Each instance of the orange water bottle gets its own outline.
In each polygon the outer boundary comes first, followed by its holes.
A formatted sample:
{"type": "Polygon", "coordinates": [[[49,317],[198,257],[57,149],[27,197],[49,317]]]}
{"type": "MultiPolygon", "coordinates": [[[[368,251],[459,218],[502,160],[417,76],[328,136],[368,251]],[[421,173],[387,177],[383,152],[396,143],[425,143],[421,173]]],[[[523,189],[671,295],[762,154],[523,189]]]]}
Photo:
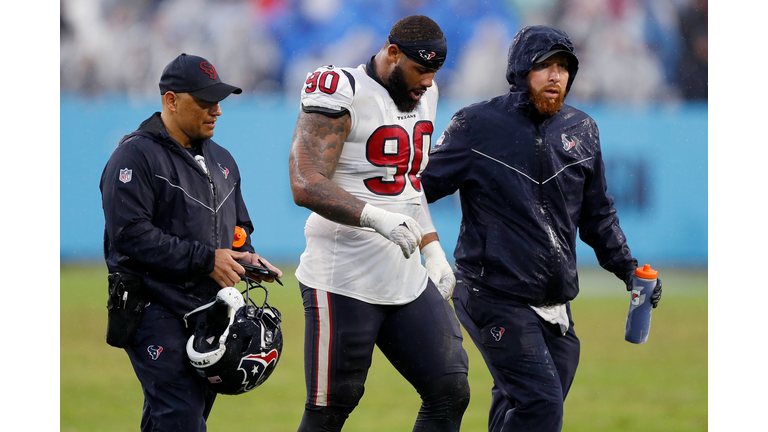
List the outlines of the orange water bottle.
{"type": "Polygon", "coordinates": [[[246,240],[247,235],[246,231],[242,228],[238,226],[236,226],[233,241],[233,248],[238,248],[244,245],[246,240]]]}
{"type": "Polygon", "coordinates": [[[650,329],[652,309],[651,298],[654,289],[657,283],[658,272],[654,270],[646,263],[642,268],[638,267],[635,271],[631,294],[631,298],[627,318],[625,325],[625,340],[632,343],[639,344],[643,344],[647,342],[650,329]]]}

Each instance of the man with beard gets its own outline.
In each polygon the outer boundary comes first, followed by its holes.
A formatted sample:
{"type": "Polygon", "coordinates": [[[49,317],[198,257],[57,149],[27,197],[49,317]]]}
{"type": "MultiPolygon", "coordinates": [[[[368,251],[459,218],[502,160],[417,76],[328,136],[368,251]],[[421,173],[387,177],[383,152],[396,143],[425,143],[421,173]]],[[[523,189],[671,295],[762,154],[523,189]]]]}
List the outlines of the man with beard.
{"type": "Polygon", "coordinates": [[[291,186],[295,203],[313,211],[305,224],[306,247],[297,270],[305,311],[305,372],[307,399],[299,431],[339,431],[362,396],[375,345],[420,394],[422,403],[414,428],[419,431],[458,431],[469,400],[468,359],[462,345],[461,329],[447,300],[456,281],[440,245],[420,188],[421,171],[426,167],[439,94],[432,80],[445,60],[447,49],[445,37],[437,24],[427,16],[413,15],[396,22],[380,52],[359,68],[322,67],[309,74],[301,93],[301,108],[289,157],[291,186]]]}
{"type": "MultiPolygon", "coordinates": [[[[430,154],[430,164],[423,174],[422,185],[429,203],[460,190],[463,220],[455,252],[457,281],[453,299],[457,315],[483,356],[494,380],[488,431],[561,431],[564,402],[574,377],[581,345],[574,331],[569,302],[577,296],[578,286],[575,250],[576,235],[593,248],[601,266],[621,279],[629,290],[637,261],[632,257],[606,185],[597,126],[590,116],[563,103],[578,71],[578,60],[569,36],[560,30],[539,25],[520,29],[509,48],[507,76],[511,92],[457,111],[430,154]]],[[[655,308],[661,296],[660,280],[650,301],[655,308]]]]}

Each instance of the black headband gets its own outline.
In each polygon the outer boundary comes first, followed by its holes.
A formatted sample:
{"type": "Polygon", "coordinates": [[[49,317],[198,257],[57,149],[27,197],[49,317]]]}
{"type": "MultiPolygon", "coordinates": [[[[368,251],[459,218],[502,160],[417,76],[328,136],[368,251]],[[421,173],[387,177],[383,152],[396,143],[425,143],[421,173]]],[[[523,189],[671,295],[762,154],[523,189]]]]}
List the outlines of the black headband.
{"type": "Polygon", "coordinates": [[[445,37],[436,40],[424,41],[402,41],[391,35],[389,35],[388,39],[390,43],[397,45],[404,54],[410,59],[428,68],[439,69],[445,61],[447,52],[447,43],[445,37]]]}

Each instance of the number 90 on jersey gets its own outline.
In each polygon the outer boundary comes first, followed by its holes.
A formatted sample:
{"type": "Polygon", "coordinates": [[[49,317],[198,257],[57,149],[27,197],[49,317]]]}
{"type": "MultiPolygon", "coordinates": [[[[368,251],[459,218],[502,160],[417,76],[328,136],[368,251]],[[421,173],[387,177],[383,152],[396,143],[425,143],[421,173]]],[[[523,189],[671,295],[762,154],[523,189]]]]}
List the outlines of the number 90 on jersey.
{"type": "Polygon", "coordinates": [[[421,192],[420,180],[422,171],[426,168],[426,163],[422,163],[426,151],[428,154],[433,128],[432,121],[419,121],[414,125],[412,146],[408,132],[401,125],[388,125],[379,127],[370,137],[366,144],[366,158],[372,165],[388,168],[388,175],[365,179],[364,183],[371,192],[381,195],[400,195],[405,189],[408,180],[416,191],[421,192]]]}

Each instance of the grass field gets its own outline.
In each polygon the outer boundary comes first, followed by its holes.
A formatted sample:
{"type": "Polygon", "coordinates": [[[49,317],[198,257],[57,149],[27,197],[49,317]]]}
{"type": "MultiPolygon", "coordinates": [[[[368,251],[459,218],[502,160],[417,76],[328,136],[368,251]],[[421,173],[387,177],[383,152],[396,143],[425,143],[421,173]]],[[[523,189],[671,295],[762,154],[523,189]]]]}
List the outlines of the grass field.
{"type": "MultiPolygon", "coordinates": [[[[623,327],[629,299],[620,281],[603,270],[584,270],[580,274],[582,292],[572,304],[575,328],[582,344],[580,365],[565,407],[564,431],[624,431],[706,431],[708,374],[707,343],[707,272],[659,269],[664,285],[663,299],[658,309],[654,310],[651,333],[647,345],[634,345],[623,341],[623,327]]],[[[60,271],[60,431],[138,431],[143,398],[125,351],[108,346],[104,340],[106,325],[106,268],[102,265],[63,266],[60,271]]],[[[285,287],[270,285],[270,303],[282,312],[285,344],[282,358],[271,378],[258,389],[240,396],[219,396],[208,422],[210,431],[255,430],[268,431],[295,431],[302,415],[305,394],[303,371],[303,310],[297,283],[289,266],[282,266],[285,287]]],[[[410,431],[419,407],[418,395],[377,350],[361,403],[346,422],[345,431],[410,431]]],[[[486,431],[492,380],[479,354],[466,334],[464,345],[470,358],[471,401],[463,420],[462,431],[486,431]]]]}

